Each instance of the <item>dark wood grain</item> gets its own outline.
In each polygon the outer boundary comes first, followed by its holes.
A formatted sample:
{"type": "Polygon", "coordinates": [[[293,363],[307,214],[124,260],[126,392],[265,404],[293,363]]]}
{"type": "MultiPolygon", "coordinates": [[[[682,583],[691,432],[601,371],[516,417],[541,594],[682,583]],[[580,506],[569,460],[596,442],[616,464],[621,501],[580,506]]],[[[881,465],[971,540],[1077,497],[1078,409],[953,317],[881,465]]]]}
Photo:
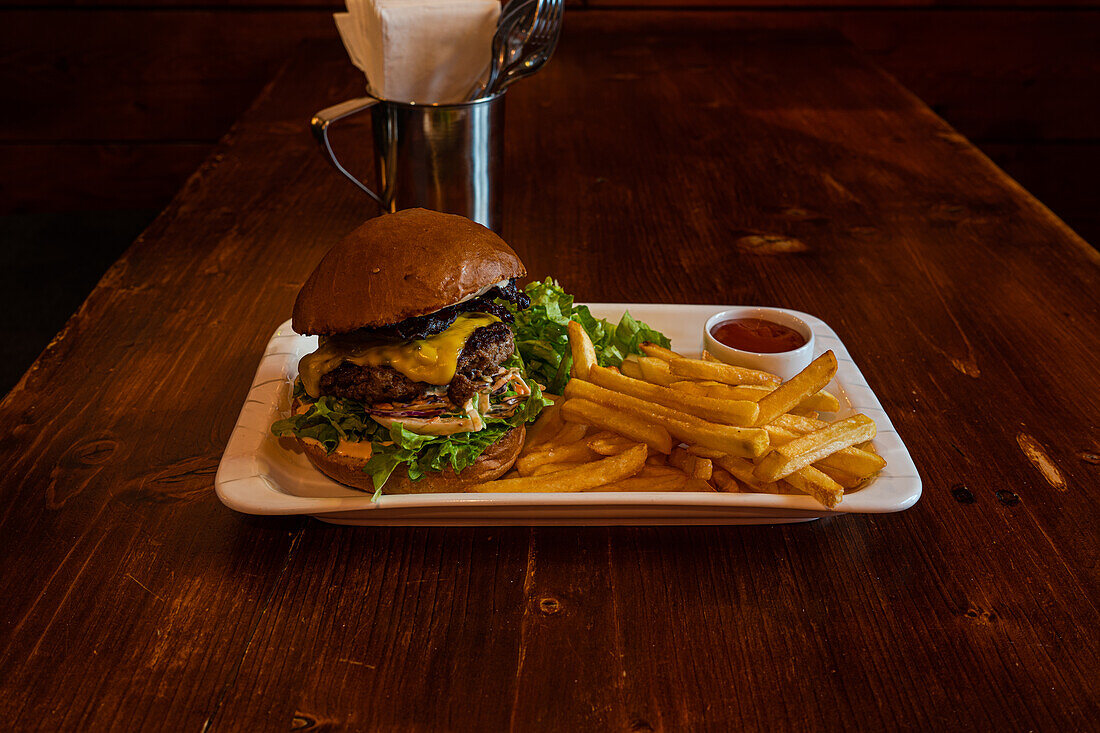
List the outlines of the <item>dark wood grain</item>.
{"type": "MultiPolygon", "coordinates": [[[[59,211],[104,208],[163,207],[302,38],[336,39],[331,14],[338,6],[281,0],[271,3],[110,4],[49,3],[47,10],[26,6],[0,13],[0,80],[10,107],[21,112],[7,116],[0,124],[0,211],[59,211]]],[[[812,3],[728,5],[724,22],[747,28],[829,28],[839,30],[1047,203],[1088,241],[1100,240],[1090,201],[1082,208],[1078,191],[1091,191],[1095,168],[1091,162],[1100,152],[1100,94],[1095,93],[1099,76],[1100,14],[1078,5],[1033,2],[1020,4],[952,2],[855,5],[830,1],[812,3]],[[1058,154],[1071,145],[1082,154],[1058,154]]],[[[646,13],[644,8],[616,6],[623,13],[646,13]]]]}
{"type": "Polygon", "coordinates": [[[313,110],[357,93],[357,81],[335,44],[309,46],[264,93],[151,229],[128,251],[0,408],[0,542],[0,710],[12,727],[272,729],[289,727],[425,730],[595,730],[952,728],[1077,729],[1089,727],[1100,710],[1096,514],[1100,256],[920,102],[834,36],[738,30],[726,15],[592,13],[570,15],[559,53],[543,72],[509,91],[504,232],[536,278],[553,273],[582,300],[773,304],[814,312],[837,329],[893,419],[925,478],[925,496],[903,514],[843,517],[787,527],[382,529],[334,527],[308,519],[245,518],[217,504],[211,477],[268,336],[289,311],[298,286],[328,246],[373,212],[367,200],[323,164],[303,124],[313,110]],[[752,233],[798,239],[803,252],[767,255],[736,245],[752,233]],[[963,504],[951,493],[964,485],[976,500],[963,504]]]}

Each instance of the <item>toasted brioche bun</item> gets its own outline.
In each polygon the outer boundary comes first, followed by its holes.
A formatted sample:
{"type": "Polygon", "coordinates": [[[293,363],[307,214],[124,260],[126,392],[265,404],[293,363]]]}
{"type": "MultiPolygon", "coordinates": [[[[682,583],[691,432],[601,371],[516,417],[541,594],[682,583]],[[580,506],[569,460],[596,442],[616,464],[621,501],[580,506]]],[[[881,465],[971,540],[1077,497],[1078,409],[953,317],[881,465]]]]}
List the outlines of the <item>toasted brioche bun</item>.
{"type": "MultiPolygon", "coordinates": [[[[519,426],[506,433],[498,442],[488,448],[475,463],[457,474],[449,468],[440,473],[426,473],[418,481],[412,481],[402,466],[395,470],[383,488],[383,494],[454,493],[466,492],[470,486],[498,478],[512,467],[523,445],[525,437],[525,427],[519,426]]],[[[309,443],[299,440],[298,443],[314,466],[335,481],[365,491],[373,493],[375,489],[370,475],[361,471],[367,460],[335,452],[329,455],[322,446],[314,442],[309,443]]]]}
{"type": "Polygon", "coordinates": [[[293,309],[293,328],[297,333],[327,335],[349,332],[360,328],[391,325],[410,317],[425,315],[454,304],[490,285],[527,274],[517,254],[493,231],[466,218],[422,209],[410,209],[370,219],[352,232],[326,254],[301,289],[293,309]]]}

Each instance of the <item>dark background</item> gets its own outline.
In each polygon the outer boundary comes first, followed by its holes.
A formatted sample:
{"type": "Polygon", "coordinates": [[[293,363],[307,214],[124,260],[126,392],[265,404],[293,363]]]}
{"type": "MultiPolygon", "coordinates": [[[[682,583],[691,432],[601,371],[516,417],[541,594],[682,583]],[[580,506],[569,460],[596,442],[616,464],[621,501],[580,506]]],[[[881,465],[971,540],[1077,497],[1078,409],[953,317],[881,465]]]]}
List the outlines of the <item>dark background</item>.
{"type": "MultiPolygon", "coordinates": [[[[165,205],[298,44],[306,38],[337,39],[331,16],[343,6],[321,0],[165,0],[116,0],[110,4],[76,0],[33,1],[0,7],[0,75],[6,111],[0,129],[0,236],[7,258],[0,272],[0,306],[9,316],[0,332],[0,395],[8,390],[79,305],[101,275],[165,205]]],[[[572,0],[569,12],[646,12],[647,8],[726,9],[747,27],[837,29],[909,88],[1091,243],[1100,242],[1100,211],[1094,179],[1100,158],[1100,0],[1070,2],[954,0],[783,1],[690,0],[690,5],[665,1],[572,0]]]]}

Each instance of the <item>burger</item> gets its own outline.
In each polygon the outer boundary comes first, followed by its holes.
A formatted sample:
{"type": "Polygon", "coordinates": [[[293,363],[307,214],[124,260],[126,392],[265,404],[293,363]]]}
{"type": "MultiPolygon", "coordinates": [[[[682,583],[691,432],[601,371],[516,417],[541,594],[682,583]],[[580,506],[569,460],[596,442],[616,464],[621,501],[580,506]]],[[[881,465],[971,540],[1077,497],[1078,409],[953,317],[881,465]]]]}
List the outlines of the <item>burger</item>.
{"type": "Polygon", "coordinates": [[[318,348],[300,359],[290,417],[274,423],[272,431],[302,451],[317,469],[338,482],[363,490],[390,493],[457,492],[500,476],[512,466],[524,442],[525,423],[535,418],[546,403],[538,384],[527,377],[510,328],[514,310],[527,308],[530,300],[515,282],[527,272],[515,252],[494,232],[465,218],[421,209],[410,209],[368,220],[330,250],[305,282],[294,304],[292,325],[297,333],[318,336],[318,348]]]}

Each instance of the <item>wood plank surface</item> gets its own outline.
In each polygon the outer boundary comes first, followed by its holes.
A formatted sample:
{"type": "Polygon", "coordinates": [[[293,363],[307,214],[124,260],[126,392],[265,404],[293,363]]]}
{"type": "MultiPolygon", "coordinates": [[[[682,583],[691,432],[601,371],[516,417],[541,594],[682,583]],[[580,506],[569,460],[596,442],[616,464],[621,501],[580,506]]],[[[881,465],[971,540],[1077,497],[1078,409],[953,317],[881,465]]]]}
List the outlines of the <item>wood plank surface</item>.
{"type": "MultiPolygon", "coordinates": [[[[48,9],[4,9],[0,33],[0,79],[10,107],[21,110],[0,123],[0,211],[67,211],[96,207],[127,208],[162,207],[303,38],[336,39],[329,6],[279,2],[257,6],[219,3],[179,6],[50,4],[48,9]]],[[[1083,7],[1047,4],[978,6],[955,2],[874,7],[828,2],[785,6],[731,5],[723,22],[746,28],[838,29],[1051,207],[1088,241],[1100,241],[1100,227],[1077,192],[1090,191],[1100,144],[1100,94],[1093,93],[1100,77],[1100,15],[1083,7]],[[1072,145],[1082,154],[1063,154],[1072,145]]],[[[648,10],[622,6],[618,12],[644,14],[648,10]]]]}
{"type": "Polygon", "coordinates": [[[552,273],[581,300],[771,304],[813,312],[837,329],[893,419],[925,479],[922,501],[903,514],[838,517],[798,526],[699,528],[347,528],[301,518],[246,518],[218,504],[212,475],[271,330],[287,316],[298,287],[328,246],[373,212],[367,200],[323,163],[304,126],[312,111],[357,93],[358,81],[335,44],[310,45],[266,90],[163,215],[121,259],[0,408],[0,543],[0,710],[12,728],[512,730],[882,729],[887,728],[1081,729],[1100,713],[1097,515],[1100,314],[1100,256],[915,98],[835,37],[738,30],[725,14],[593,13],[570,15],[559,53],[543,72],[508,91],[504,235],[537,278],[552,273]],[[761,250],[744,237],[768,234],[774,246],[761,250]]]}

